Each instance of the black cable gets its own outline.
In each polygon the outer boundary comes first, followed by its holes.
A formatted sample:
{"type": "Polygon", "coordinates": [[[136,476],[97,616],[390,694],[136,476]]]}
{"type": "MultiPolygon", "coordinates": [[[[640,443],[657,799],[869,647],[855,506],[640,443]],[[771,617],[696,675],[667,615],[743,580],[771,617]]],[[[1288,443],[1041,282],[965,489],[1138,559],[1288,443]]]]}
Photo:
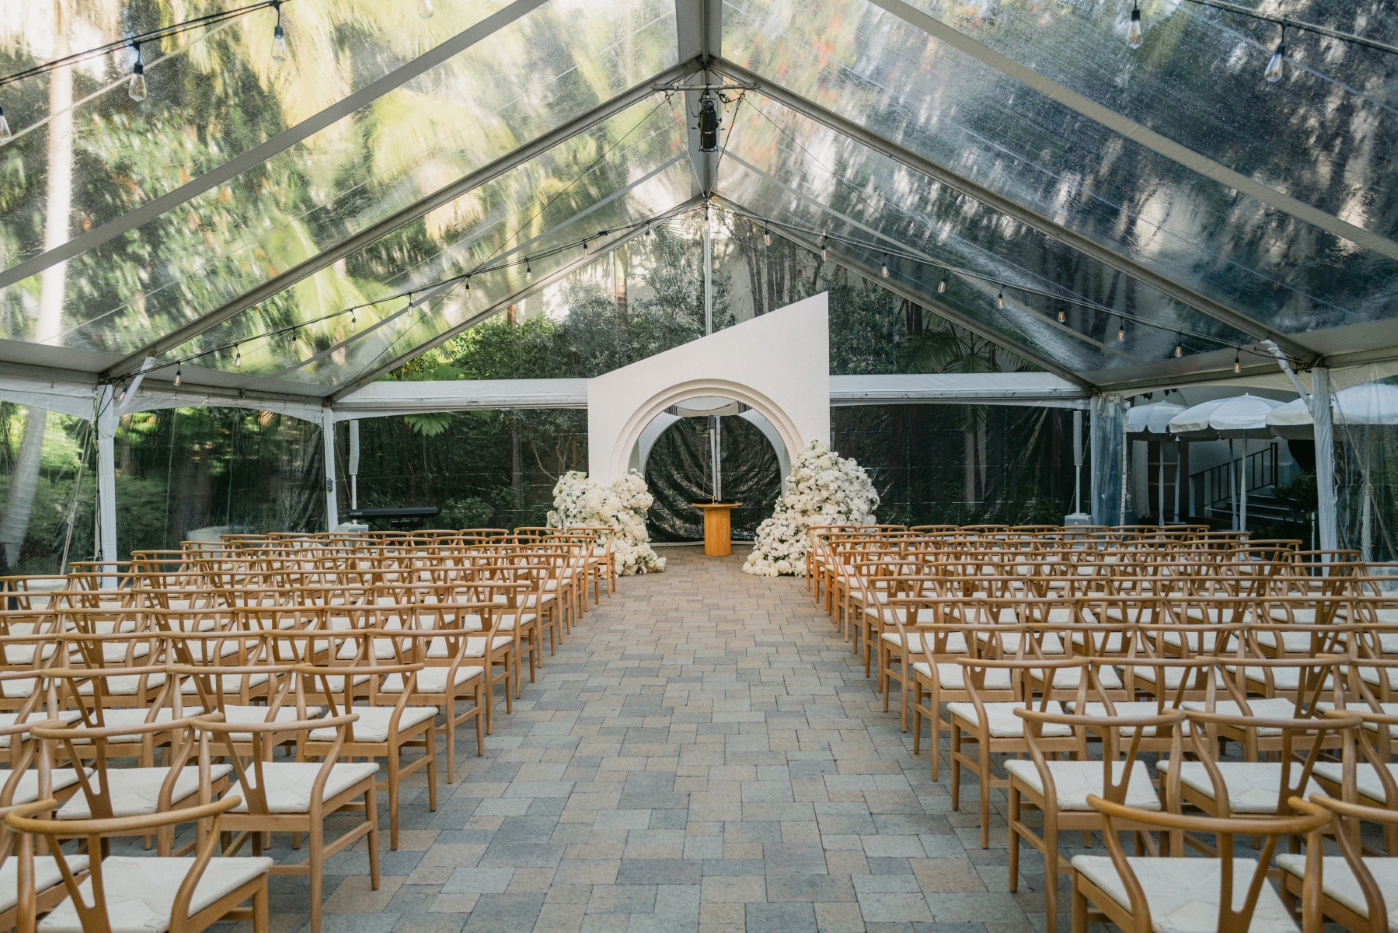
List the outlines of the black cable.
{"type": "Polygon", "coordinates": [[[1265,13],[1221,0],[1189,0],[1187,1],[1215,9],[1282,26],[1286,28],[1293,28],[1351,43],[1391,54],[1398,54],[1398,47],[1316,24],[1296,20],[1290,17],[1265,13]]]}
{"type": "Polygon", "coordinates": [[[62,67],[78,63],[113,52],[160,40],[193,29],[212,25],[242,16],[266,8],[278,8],[287,0],[264,0],[248,6],[207,15],[130,37],[117,40],[96,48],[68,55],[0,78],[0,87],[31,77],[47,73],[62,67]]]}

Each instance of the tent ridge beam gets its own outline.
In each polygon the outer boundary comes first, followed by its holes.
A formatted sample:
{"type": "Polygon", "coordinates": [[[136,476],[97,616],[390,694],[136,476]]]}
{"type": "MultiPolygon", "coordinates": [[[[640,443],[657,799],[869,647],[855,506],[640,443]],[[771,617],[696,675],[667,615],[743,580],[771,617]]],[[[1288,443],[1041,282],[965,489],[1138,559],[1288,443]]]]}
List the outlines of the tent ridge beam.
{"type": "Polygon", "coordinates": [[[877,152],[881,152],[908,168],[981,203],[1103,264],[1135,279],[1150,288],[1256,339],[1272,339],[1293,359],[1305,366],[1315,364],[1316,355],[1290,338],[1212,299],[1197,293],[1083,235],[1079,234],[1020,204],[948,169],[739,65],[725,60],[716,67],[735,81],[756,86],[759,92],[786,107],[877,152]]]}
{"type": "Polygon", "coordinates": [[[448,40],[259,145],[240,154],[207,173],[147,202],[115,219],[0,273],[0,291],[59,263],[72,259],[158,218],[164,213],[201,195],[312,136],[489,37],[542,5],[546,0],[515,0],[510,5],[485,18],[448,40]]]}
{"type": "Polygon", "coordinates": [[[912,26],[976,59],[1041,94],[1128,139],[1224,186],[1233,188],[1276,209],[1339,237],[1393,259],[1398,259],[1398,243],[1340,219],[1329,213],[1258,182],[1137,123],[1122,115],[1038,73],[900,0],[870,0],[876,5],[912,26]]]}
{"type": "Polygon", "coordinates": [[[148,356],[159,356],[195,338],[221,323],[270,298],[340,260],[537,157],[654,94],[657,90],[686,76],[698,67],[698,62],[686,62],[674,66],[453,182],[268,280],[184,326],[150,343],[120,360],[103,374],[107,380],[127,375],[148,356]]]}
{"type": "MultiPolygon", "coordinates": [[[[512,293],[505,298],[427,341],[358,377],[325,398],[323,404],[330,407],[347,396],[411,360],[437,347],[518,302],[552,285],[578,270],[609,255],[615,250],[648,232],[645,227],[638,227],[592,251],[590,255],[579,257],[522,289],[512,293]]],[[[692,198],[673,209],[677,213],[702,202],[702,198],[692,198]]]]}
{"type": "MultiPolygon", "coordinates": [[[[830,261],[843,266],[871,281],[880,287],[917,304],[991,342],[1024,358],[1048,371],[1089,392],[1095,391],[1094,385],[1060,364],[1049,360],[1033,350],[989,329],[983,324],[932,298],[891,280],[881,278],[877,269],[851,258],[832,253],[830,261]]],[[[778,228],[775,232],[814,254],[820,251],[820,244],[786,228],[778,228]]],[[[739,210],[744,210],[737,203],[719,195],[718,200],[739,210]]]]}

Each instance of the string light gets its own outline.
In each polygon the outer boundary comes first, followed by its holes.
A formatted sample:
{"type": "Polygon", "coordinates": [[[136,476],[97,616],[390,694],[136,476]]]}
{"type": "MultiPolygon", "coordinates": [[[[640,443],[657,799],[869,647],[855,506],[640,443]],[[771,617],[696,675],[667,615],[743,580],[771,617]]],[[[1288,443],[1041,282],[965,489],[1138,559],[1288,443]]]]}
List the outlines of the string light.
{"type": "Polygon", "coordinates": [[[125,400],[126,396],[126,388],[122,387],[116,394],[116,401],[121,402],[125,400]]]}
{"type": "Polygon", "coordinates": [[[1130,48],[1139,49],[1143,43],[1143,34],[1140,11],[1137,3],[1133,0],[1133,6],[1127,31],[1127,43],[1130,48]]]}
{"type": "Polygon", "coordinates": [[[12,139],[12,133],[7,120],[4,114],[3,107],[0,107],[0,144],[8,142],[12,139]]]}
{"type": "Polygon", "coordinates": [[[240,347],[236,346],[235,347],[234,363],[235,367],[241,367],[241,354],[240,347]]]}
{"type": "Polygon", "coordinates": [[[1119,341],[1124,341],[1125,337],[1125,323],[1124,318],[1119,318],[1119,328],[1117,336],[1119,341]]]}
{"type": "Polygon", "coordinates": [[[1060,309],[1057,314],[1057,318],[1059,323],[1066,323],[1066,312],[1062,309],[1060,309]]]}
{"type": "Polygon", "coordinates": [[[590,257],[590,248],[587,239],[583,239],[582,244],[584,258],[590,257]]]}
{"type": "Polygon", "coordinates": [[[1241,374],[1240,351],[1235,351],[1235,359],[1233,367],[1234,374],[1241,374]]]}
{"type": "Polygon", "coordinates": [[[883,278],[889,278],[889,270],[887,262],[887,255],[885,254],[882,260],[881,269],[881,274],[883,278]]]}
{"type": "Polygon", "coordinates": [[[821,242],[821,254],[822,260],[828,260],[828,236],[823,236],[821,242]]]}
{"type": "Polygon", "coordinates": [[[1002,310],[1005,306],[1005,301],[1003,291],[997,292],[997,307],[1002,310]]]}
{"type": "Polygon", "coordinates": [[[1179,335],[1177,333],[1177,341],[1175,346],[1174,353],[1175,357],[1178,358],[1182,356],[1182,342],[1179,335]]]}
{"type": "Polygon", "coordinates": [[[351,310],[350,330],[353,331],[357,328],[357,310],[351,310]]]}
{"type": "Polygon", "coordinates": [[[1270,58],[1264,72],[1264,77],[1267,82],[1275,84],[1282,80],[1284,69],[1285,35],[1286,25],[1284,21],[1281,26],[1281,35],[1276,49],[1270,58]]]}
{"type": "Polygon", "coordinates": [[[526,283],[532,283],[532,270],[528,260],[526,258],[525,267],[525,273],[526,283]]]}
{"type": "Polygon", "coordinates": [[[772,240],[770,232],[766,225],[764,223],[764,232],[763,237],[764,245],[771,247],[772,240]]]}
{"type": "Polygon", "coordinates": [[[173,383],[175,387],[181,386],[182,376],[182,365],[178,364],[174,378],[173,383]]]}
{"type": "Polygon", "coordinates": [[[937,290],[939,294],[944,294],[946,290],[947,286],[947,280],[945,276],[942,276],[939,282],[937,290]]]}
{"type": "Polygon", "coordinates": [[[128,93],[130,98],[137,103],[143,102],[147,97],[148,92],[146,79],[144,75],[144,68],[140,44],[135,44],[136,55],[128,85],[128,93]]]}
{"type": "Polygon", "coordinates": [[[271,60],[275,63],[283,63],[287,57],[287,46],[284,30],[281,21],[281,6],[278,2],[275,6],[277,14],[277,21],[274,27],[271,60]]]}

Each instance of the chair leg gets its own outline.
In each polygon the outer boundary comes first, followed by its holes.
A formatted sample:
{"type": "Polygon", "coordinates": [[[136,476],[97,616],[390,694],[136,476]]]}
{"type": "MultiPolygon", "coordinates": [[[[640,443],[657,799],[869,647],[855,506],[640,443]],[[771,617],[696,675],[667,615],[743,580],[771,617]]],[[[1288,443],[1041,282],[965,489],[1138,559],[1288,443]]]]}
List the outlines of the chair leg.
{"type": "Polygon", "coordinates": [[[378,831],[376,789],[371,781],[365,795],[365,805],[366,821],[371,825],[367,836],[370,867],[371,889],[378,890],[381,884],[378,844],[378,831]]]}
{"type": "Polygon", "coordinates": [[[253,927],[254,933],[269,933],[269,906],[267,882],[266,876],[263,876],[261,884],[254,894],[252,906],[253,914],[253,927]]]}
{"type": "Polygon", "coordinates": [[[424,736],[426,744],[428,788],[429,792],[429,810],[433,812],[437,811],[437,792],[435,746],[435,727],[429,727],[424,736]]]}
{"type": "MultiPolygon", "coordinates": [[[[308,860],[310,888],[310,933],[320,933],[323,892],[323,842],[324,829],[322,820],[320,825],[311,825],[308,832],[309,842],[309,855],[308,860]]],[[[371,844],[371,853],[375,852],[371,844]]]]}
{"type": "Polygon", "coordinates": [[[396,851],[398,847],[399,809],[399,763],[398,756],[400,748],[391,746],[387,757],[390,830],[390,847],[392,851],[396,851]]]}
{"type": "Polygon", "coordinates": [[[1021,818],[1021,801],[1019,792],[1012,782],[1008,792],[1009,829],[1008,840],[1008,886],[1011,893],[1018,892],[1020,837],[1015,827],[1021,818]]]}

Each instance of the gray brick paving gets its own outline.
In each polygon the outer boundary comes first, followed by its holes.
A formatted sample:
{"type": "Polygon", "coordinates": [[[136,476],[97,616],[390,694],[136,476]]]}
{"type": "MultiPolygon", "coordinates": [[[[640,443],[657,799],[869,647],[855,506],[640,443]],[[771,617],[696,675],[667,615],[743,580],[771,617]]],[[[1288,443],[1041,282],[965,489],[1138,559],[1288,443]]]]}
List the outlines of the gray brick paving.
{"type": "MultiPolygon", "coordinates": [[[[483,759],[475,757],[472,727],[461,731],[456,785],[440,785],[438,811],[429,813],[422,774],[405,787],[400,852],[390,853],[383,833],[383,886],[371,892],[363,849],[335,857],[326,883],[325,933],[506,933],[727,933],[744,929],[757,933],[1002,933],[1043,929],[1042,860],[1026,850],[1019,894],[1008,893],[1003,819],[992,831],[992,850],[978,849],[973,781],[963,787],[964,810],[952,813],[947,782],[931,783],[926,754],[914,758],[896,715],[883,712],[870,680],[797,579],[760,580],[738,571],[744,555],[704,559],[698,549],[675,548],[666,573],[622,580],[618,593],[591,610],[507,716],[501,707],[483,759]]],[[[273,930],[288,933],[306,928],[305,880],[279,877],[273,881],[273,930]]],[[[1060,890],[1067,930],[1068,887],[1060,890]]],[[[276,857],[299,858],[291,849],[274,849],[276,857]]]]}

